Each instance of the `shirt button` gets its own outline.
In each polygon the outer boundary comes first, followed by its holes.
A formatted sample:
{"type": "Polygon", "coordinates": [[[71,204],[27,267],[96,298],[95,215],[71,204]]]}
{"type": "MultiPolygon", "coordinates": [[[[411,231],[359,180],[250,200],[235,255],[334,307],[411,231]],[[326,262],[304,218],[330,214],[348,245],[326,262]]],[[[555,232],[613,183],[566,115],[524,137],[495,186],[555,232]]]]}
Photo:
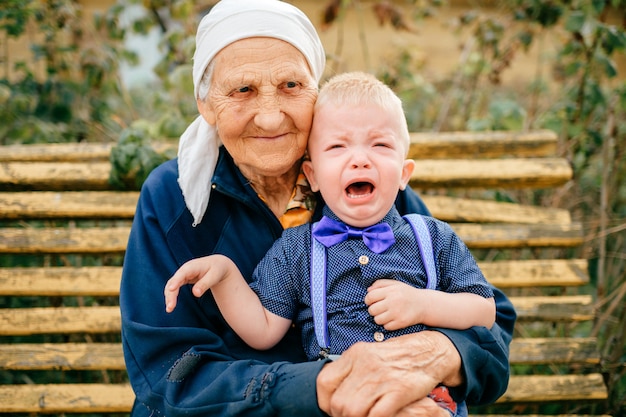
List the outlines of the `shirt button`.
{"type": "Polygon", "coordinates": [[[364,255],[362,255],[358,258],[358,262],[362,265],[367,265],[369,262],[369,260],[368,256],[364,255]]]}
{"type": "Polygon", "coordinates": [[[377,342],[381,342],[383,341],[385,337],[383,333],[379,331],[378,331],[374,333],[374,340],[377,342]]]}

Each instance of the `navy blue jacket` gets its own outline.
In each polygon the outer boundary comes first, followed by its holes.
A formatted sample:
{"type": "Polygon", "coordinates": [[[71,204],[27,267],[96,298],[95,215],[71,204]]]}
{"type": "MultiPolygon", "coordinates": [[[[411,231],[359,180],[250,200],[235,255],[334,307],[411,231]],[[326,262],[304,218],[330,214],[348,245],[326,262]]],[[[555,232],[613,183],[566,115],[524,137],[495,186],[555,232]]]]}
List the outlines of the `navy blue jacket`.
{"type": "MultiPolygon", "coordinates": [[[[175,312],[165,313],[163,290],[165,283],[183,263],[191,259],[214,253],[224,254],[234,260],[244,276],[251,277],[253,269],[283,230],[278,220],[259,198],[222,147],[213,180],[214,184],[208,208],[202,222],[194,229],[192,216],[186,207],[177,180],[177,160],[168,161],[153,171],[142,188],[125,256],[120,296],[123,346],[127,369],[136,397],[132,415],[138,416],[323,416],[317,405],[315,382],[324,361],[306,362],[297,331],[290,331],[283,341],[269,351],[257,351],[248,347],[225,323],[209,291],[200,299],[193,297],[189,286],[182,287],[175,312]]],[[[454,392],[459,401],[466,397],[469,405],[491,402],[504,393],[508,383],[508,346],[512,335],[515,313],[511,304],[501,292],[495,290],[499,323],[490,331],[482,327],[461,331],[439,329],[451,339],[461,354],[466,383],[454,392]]],[[[411,190],[398,194],[397,206],[401,215],[410,212],[429,213],[420,198],[411,190]]],[[[322,203],[315,214],[319,219],[322,203]]]]}

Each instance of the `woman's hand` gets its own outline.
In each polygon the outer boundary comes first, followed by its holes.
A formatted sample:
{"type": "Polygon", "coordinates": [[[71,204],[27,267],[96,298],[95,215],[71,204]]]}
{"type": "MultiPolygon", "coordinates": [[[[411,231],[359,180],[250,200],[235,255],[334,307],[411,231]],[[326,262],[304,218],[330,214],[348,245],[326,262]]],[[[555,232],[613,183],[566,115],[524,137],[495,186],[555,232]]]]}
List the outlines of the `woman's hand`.
{"type": "Polygon", "coordinates": [[[324,366],[317,379],[317,389],[318,403],[321,409],[333,417],[384,417],[398,415],[412,416],[421,414],[397,414],[422,411],[428,402],[423,402],[418,406],[416,402],[424,399],[437,384],[442,383],[447,386],[459,386],[462,381],[461,370],[461,358],[451,341],[444,334],[434,331],[423,331],[418,333],[400,336],[381,343],[357,343],[344,352],[339,359],[324,366]],[[405,408],[415,403],[414,408],[405,408]]]}

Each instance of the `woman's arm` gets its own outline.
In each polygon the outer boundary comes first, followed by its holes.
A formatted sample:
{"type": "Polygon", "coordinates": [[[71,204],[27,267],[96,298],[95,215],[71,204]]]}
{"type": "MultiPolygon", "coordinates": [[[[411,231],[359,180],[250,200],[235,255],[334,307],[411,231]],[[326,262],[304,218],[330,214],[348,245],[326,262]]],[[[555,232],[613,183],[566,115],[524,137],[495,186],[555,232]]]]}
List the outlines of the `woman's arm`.
{"type": "MultiPolygon", "coordinates": [[[[186,288],[182,288],[177,309],[168,315],[163,307],[163,289],[166,281],[186,260],[206,254],[199,251],[212,247],[210,227],[218,226],[215,213],[210,222],[191,228],[191,218],[185,210],[176,179],[175,165],[171,162],[153,172],[141,193],[125,257],[120,296],[123,347],[129,378],[137,398],[132,416],[165,415],[169,417],[223,415],[236,417],[323,416],[317,405],[315,388],[316,378],[324,362],[288,363],[305,361],[298,332],[292,331],[274,348],[261,352],[246,346],[223,320],[210,294],[198,299],[186,288]],[[183,233],[176,222],[180,212],[185,213],[183,233]]],[[[270,233],[268,243],[262,243],[260,231],[259,238],[242,248],[247,259],[256,257],[251,267],[261,258],[273,240],[270,233]]],[[[243,224],[239,220],[232,223],[249,231],[258,223],[243,224]]]]}
{"type": "Polygon", "coordinates": [[[512,338],[516,315],[513,305],[502,291],[494,286],[493,290],[496,306],[496,323],[491,328],[479,327],[473,327],[468,330],[458,330],[442,328],[432,328],[445,335],[455,347],[461,356],[461,366],[459,373],[464,381],[463,385],[451,387],[451,392],[457,401],[466,400],[469,405],[479,405],[492,403],[505,393],[508,384],[510,371],[509,366],[509,345],[512,338]]]}

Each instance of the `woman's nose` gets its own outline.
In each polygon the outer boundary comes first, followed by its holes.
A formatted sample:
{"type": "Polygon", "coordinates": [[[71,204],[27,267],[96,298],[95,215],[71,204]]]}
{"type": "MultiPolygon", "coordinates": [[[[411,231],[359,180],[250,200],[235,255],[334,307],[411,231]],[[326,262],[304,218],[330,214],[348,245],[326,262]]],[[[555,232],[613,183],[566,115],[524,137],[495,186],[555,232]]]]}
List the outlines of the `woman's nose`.
{"type": "Polygon", "coordinates": [[[258,110],[254,120],[256,125],[262,129],[267,130],[271,130],[277,128],[281,125],[284,115],[281,108],[279,99],[274,95],[266,95],[259,97],[258,110]]]}

